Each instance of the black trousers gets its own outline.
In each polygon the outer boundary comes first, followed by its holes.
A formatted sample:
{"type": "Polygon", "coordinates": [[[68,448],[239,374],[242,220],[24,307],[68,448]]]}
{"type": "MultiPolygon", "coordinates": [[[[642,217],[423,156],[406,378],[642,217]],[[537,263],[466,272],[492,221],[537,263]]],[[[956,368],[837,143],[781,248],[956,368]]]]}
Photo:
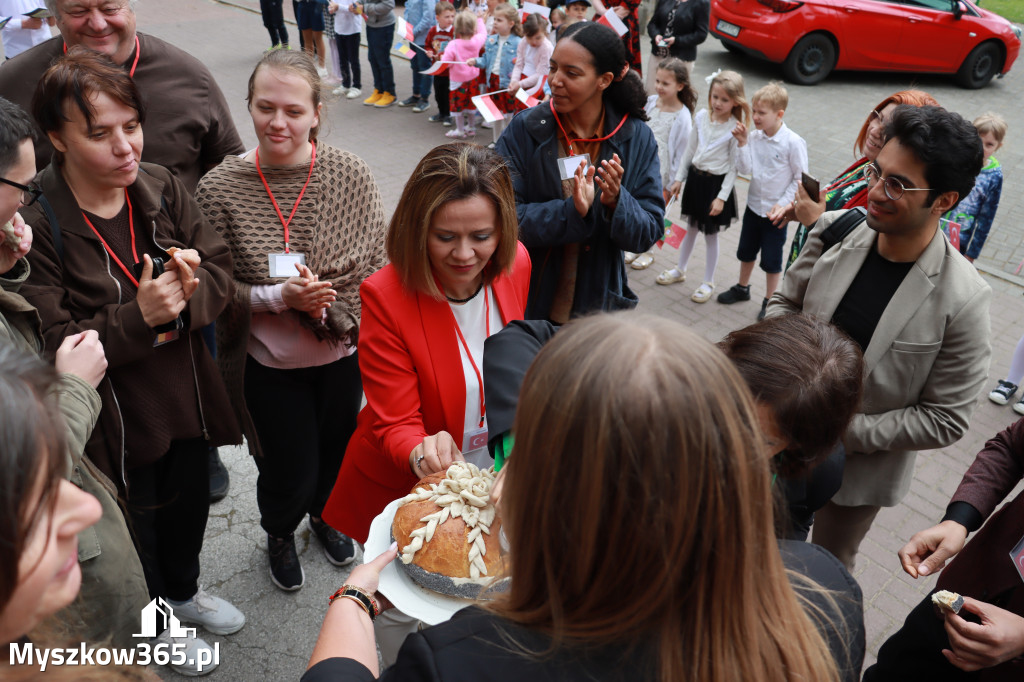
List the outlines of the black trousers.
{"type": "Polygon", "coordinates": [[[260,0],[260,6],[264,25],[267,29],[271,39],[272,45],[287,45],[289,40],[283,14],[283,0],[260,0]]]}
{"type": "Polygon", "coordinates": [[[263,454],[255,459],[258,470],[257,497],[263,529],[272,536],[284,537],[295,531],[306,514],[319,517],[334,485],[348,441],[354,431],[362,394],[357,353],[324,366],[284,370],[263,366],[249,355],[246,363],[244,389],[247,406],[254,423],[263,454]]]}
{"type": "Polygon", "coordinates": [[[178,601],[188,600],[197,593],[200,570],[199,559],[209,512],[209,495],[208,442],[201,438],[173,441],[167,453],[153,463],[127,471],[128,490],[127,501],[131,527],[151,597],[163,597],[178,601]]]}
{"type": "Polygon", "coordinates": [[[439,113],[442,117],[446,117],[450,116],[449,88],[450,82],[449,76],[433,76],[434,80],[433,84],[435,93],[435,100],[439,109],[439,113]]]}

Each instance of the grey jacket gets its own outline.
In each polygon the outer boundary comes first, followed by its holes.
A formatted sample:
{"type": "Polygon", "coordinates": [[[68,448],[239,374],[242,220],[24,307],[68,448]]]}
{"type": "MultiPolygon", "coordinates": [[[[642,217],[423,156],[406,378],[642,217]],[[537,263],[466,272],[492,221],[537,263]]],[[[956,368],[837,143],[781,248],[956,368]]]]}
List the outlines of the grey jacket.
{"type": "Polygon", "coordinates": [[[395,6],[395,0],[367,0],[363,3],[364,15],[367,27],[376,28],[382,28],[396,24],[396,16],[394,12],[395,6]]]}
{"type": "MultiPolygon", "coordinates": [[[[853,419],[844,438],[847,455],[843,484],[833,501],[844,506],[872,505],[893,507],[907,494],[912,480],[917,450],[942,448],[959,440],[965,432],[988,374],[991,356],[989,307],[992,290],[968,261],[952,248],[939,230],[906,276],[881,317],[864,355],[865,374],[862,410],[853,419]]],[[[843,211],[825,213],[812,230],[803,251],[785,276],[782,288],[773,295],[766,313],[770,316],[800,311],[829,321],[877,239],[877,233],[863,222],[840,243],[822,255],[821,234],[843,211]]]]}

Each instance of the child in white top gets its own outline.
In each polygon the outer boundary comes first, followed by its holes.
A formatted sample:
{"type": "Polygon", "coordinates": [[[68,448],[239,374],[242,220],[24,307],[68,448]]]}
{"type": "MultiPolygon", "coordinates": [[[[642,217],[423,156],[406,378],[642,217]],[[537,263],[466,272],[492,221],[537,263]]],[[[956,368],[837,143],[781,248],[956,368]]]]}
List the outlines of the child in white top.
{"type": "Polygon", "coordinates": [[[748,166],[746,132],[751,117],[750,108],[745,98],[742,76],[734,71],[721,71],[713,74],[709,96],[709,108],[698,111],[694,121],[694,129],[670,190],[671,195],[677,195],[685,183],[681,201],[681,214],[688,219],[688,231],[681,244],[678,267],[662,272],[655,280],[664,285],[685,281],[688,262],[693,250],[698,232],[704,233],[707,251],[704,280],[691,297],[694,302],[705,303],[710,299],[715,288],[714,277],[718,256],[718,232],[732,223],[737,216],[734,186],[738,168],[748,166]]]}
{"type": "Polygon", "coordinates": [[[356,0],[337,0],[329,3],[328,10],[334,17],[334,30],[342,82],[333,92],[338,95],[345,94],[349,100],[361,96],[361,74],[359,56],[360,35],[363,27],[363,17],[352,10],[356,0]]]}
{"type": "MultiPolygon", "coordinates": [[[[660,62],[655,75],[656,94],[649,97],[644,109],[649,118],[647,123],[654,134],[658,147],[663,197],[667,204],[671,195],[669,189],[687,147],[692,127],[692,117],[696,102],[696,93],[689,80],[689,73],[683,61],[669,57],[660,62]]],[[[653,254],[650,250],[643,254],[625,253],[625,262],[634,269],[643,270],[653,264],[653,254]]]]}
{"type": "Polygon", "coordinates": [[[785,126],[783,119],[788,103],[788,92],[778,83],[772,82],[758,90],[752,97],[752,111],[755,128],[749,139],[751,169],[741,168],[741,172],[751,171],[751,179],[736,257],[740,260],[740,275],[738,283],[718,296],[718,302],[726,304],[750,300],[750,281],[758,251],[761,255],[761,267],[766,277],[766,291],[758,318],[763,319],[768,301],[778,285],[782,270],[782,259],[786,238],[785,207],[793,200],[802,175],[807,169],[807,153],[805,140],[785,126]]]}
{"type": "Polygon", "coordinates": [[[553,46],[546,38],[547,21],[541,14],[533,13],[528,15],[523,24],[524,39],[518,44],[516,61],[509,84],[510,95],[514,95],[521,86],[528,94],[533,95],[541,88],[542,83],[549,70],[553,46]]]}

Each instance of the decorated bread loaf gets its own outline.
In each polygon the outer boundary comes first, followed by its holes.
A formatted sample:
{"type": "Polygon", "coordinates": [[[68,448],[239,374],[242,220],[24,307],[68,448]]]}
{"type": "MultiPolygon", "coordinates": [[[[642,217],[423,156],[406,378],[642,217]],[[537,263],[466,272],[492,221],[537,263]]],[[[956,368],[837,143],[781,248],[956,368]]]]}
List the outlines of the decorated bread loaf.
{"type": "Polygon", "coordinates": [[[446,470],[422,479],[402,501],[396,512],[392,527],[393,538],[398,544],[403,568],[413,580],[425,588],[451,596],[478,598],[483,588],[491,584],[502,567],[502,552],[499,541],[500,521],[490,500],[490,492],[495,476],[492,469],[481,470],[472,464],[457,461],[446,470]]]}

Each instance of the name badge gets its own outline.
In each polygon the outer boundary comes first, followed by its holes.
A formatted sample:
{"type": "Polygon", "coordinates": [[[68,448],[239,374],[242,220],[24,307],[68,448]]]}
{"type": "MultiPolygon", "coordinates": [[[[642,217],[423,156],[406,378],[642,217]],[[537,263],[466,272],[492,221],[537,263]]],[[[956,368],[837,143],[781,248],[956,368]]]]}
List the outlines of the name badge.
{"type": "Polygon", "coordinates": [[[573,178],[579,166],[584,163],[589,166],[591,162],[589,154],[578,155],[558,158],[557,161],[561,179],[562,181],[569,180],[573,178]]]}
{"type": "Polygon", "coordinates": [[[463,449],[463,453],[487,447],[488,441],[488,430],[485,425],[484,427],[467,431],[464,432],[463,449]]]}
{"type": "Polygon", "coordinates": [[[274,253],[268,255],[270,276],[287,278],[298,275],[297,264],[305,265],[306,259],[304,253],[274,253]]]}
{"type": "Polygon", "coordinates": [[[1024,537],[1022,537],[1010,552],[1010,557],[1020,577],[1024,580],[1024,537]]]}

